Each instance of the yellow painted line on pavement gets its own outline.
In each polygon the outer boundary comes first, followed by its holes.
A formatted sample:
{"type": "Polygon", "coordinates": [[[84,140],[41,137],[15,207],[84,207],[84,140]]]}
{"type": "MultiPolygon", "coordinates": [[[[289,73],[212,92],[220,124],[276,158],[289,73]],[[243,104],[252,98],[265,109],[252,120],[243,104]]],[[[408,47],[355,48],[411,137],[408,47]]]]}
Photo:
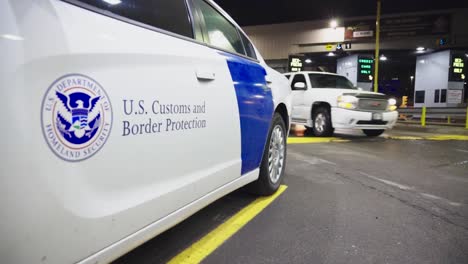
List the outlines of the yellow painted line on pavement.
{"type": "Polygon", "coordinates": [[[288,186],[285,185],[281,185],[275,194],[267,197],[262,197],[258,198],[233,216],[225,222],[183,251],[168,262],[168,264],[190,264],[199,263],[221,245],[228,239],[237,232],[284,192],[288,186]]]}
{"type": "Polygon", "coordinates": [[[413,136],[388,136],[384,138],[390,139],[403,140],[421,140],[425,139],[423,137],[413,136]]]}
{"type": "Polygon", "coordinates": [[[463,141],[468,140],[468,135],[435,135],[437,136],[425,137],[425,139],[430,140],[461,140],[463,141]]]}
{"type": "Polygon", "coordinates": [[[468,141],[468,135],[435,135],[433,136],[427,136],[423,137],[417,136],[390,136],[386,137],[387,139],[404,140],[432,140],[436,141],[455,140],[468,141]]]}
{"type": "Polygon", "coordinates": [[[290,137],[287,139],[287,143],[290,144],[298,144],[315,143],[319,143],[338,142],[348,142],[351,140],[347,140],[334,137],[290,137]]]}

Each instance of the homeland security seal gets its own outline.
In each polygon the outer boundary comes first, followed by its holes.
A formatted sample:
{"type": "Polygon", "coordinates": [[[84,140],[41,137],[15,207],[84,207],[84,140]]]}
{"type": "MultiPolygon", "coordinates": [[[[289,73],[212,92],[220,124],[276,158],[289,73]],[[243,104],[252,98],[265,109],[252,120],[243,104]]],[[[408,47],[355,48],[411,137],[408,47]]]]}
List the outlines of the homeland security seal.
{"type": "Polygon", "coordinates": [[[92,156],[102,148],[110,134],[112,123],[112,110],[110,101],[108,96],[100,84],[91,78],[81,74],[70,74],[59,78],[51,84],[47,91],[42,104],[42,129],[46,140],[49,146],[57,156],[67,161],[79,161],[84,160],[92,156]]]}

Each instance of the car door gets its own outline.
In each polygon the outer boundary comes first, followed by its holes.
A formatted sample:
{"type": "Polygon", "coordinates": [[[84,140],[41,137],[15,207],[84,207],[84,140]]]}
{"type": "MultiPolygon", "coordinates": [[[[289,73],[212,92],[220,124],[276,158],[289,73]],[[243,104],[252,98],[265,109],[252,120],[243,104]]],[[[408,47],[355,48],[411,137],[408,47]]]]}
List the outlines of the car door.
{"type": "Polygon", "coordinates": [[[202,34],[198,36],[200,41],[204,41],[217,52],[220,58],[224,59],[229,70],[230,74],[229,84],[221,89],[229,88],[235,91],[237,98],[241,136],[241,151],[242,165],[241,174],[243,175],[254,170],[259,167],[261,160],[268,132],[274,109],[271,89],[268,86],[265,78],[266,72],[255,56],[255,51],[252,45],[235,24],[227,15],[212,2],[200,0],[194,0],[193,2],[196,8],[197,17],[202,29],[202,34]]]}
{"type": "Polygon", "coordinates": [[[47,258],[48,263],[75,263],[127,237],[213,191],[240,177],[242,163],[238,100],[225,59],[212,49],[194,40],[191,19],[184,0],[122,1],[85,0],[68,2],[39,0],[30,5],[18,1],[7,3],[9,11],[13,9],[12,24],[18,27],[10,29],[21,33],[24,41],[5,45],[13,66],[1,68],[2,84],[11,89],[1,89],[2,98],[9,98],[4,107],[13,114],[20,104],[22,109],[18,115],[5,115],[3,120],[9,124],[9,129],[1,131],[2,157],[2,178],[0,203],[5,215],[16,216],[2,222],[1,236],[12,238],[0,246],[0,252],[6,263],[36,263],[47,258]],[[16,20],[27,12],[27,19],[16,20]],[[41,33],[37,34],[37,25],[41,25],[41,33]],[[24,140],[9,140],[19,136],[24,140]]]}
{"type": "Polygon", "coordinates": [[[307,90],[307,84],[305,75],[301,73],[298,73],[293,76],[291,81],[292,97],[292,118],[293,122],[301,123],[305,123],[307,120],[307,110],[305,104],[305,98],[307,90]],[[304,83],[306,87],[302,88],[297,88],[293,87],[298,83],[304,83]]]}

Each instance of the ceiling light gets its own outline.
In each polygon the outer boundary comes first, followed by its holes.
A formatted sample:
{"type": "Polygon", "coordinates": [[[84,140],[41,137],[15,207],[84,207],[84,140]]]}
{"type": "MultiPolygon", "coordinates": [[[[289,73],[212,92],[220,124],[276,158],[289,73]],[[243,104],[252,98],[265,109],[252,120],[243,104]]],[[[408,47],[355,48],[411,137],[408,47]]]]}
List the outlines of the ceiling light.
{"type": "Polygon", "coordinates": [[[387,57],[386,56],[382,54],[380,57],[381,62],[382,61],[386,61],[387,59],[387,57]]]}
{"type": "Polygon", "coordinates": [[[1,37],[5,39],[12,40],[21,41],[19,40],[24,40],[24,38],[20,36],[12,34],[4,34],[0,35],[0,37],[1,37]]]}
{"type": "Polygon", "coordinates": [[[327,55],[327,56],[332,57],[336,56],[335,55],[335,53],[331,52],[330,51],[327,55]]]}
{"type": "Polygon", "coordinates": [[[330,27],[336,29],[338,25],[338,22],[335,20],[331,20],[330,25],[330,27]]]}
{"type": "Polygon", "coordinates": [[[107,3],[112,5],[116,5],[121,3],[121,0],[101,0],[107,3]]]}
{"type": "Polygon", "coordinates": [[[420,52],[425,51],[425,48],[423,47],[417,47],[416,50],[420,52]]]}
{"type": "Polygon", "coordinates": [[[310,59],[306,59],[305,62],[308,63],[312,63],[312,60],[310,59]]]}

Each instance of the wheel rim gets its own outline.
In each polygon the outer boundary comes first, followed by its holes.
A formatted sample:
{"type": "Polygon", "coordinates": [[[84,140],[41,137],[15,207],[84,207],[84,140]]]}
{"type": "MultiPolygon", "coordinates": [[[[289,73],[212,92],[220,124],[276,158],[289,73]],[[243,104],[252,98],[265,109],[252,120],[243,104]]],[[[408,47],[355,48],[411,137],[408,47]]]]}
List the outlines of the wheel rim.
{"type": "Polygon", "coordinates": [[[320,113],[319,112],[316,116],[314,124],[315,128],[318,132],[323,132],[325,130],[326,118],[324,114],[320,113]]]}
{"type": "Polygon", "coordinates": [[[285,150],[285,140],[283,131],[282,126],[278,125],[273,128],[270,140],[268,156],[269,174],[270,179],[273,184],[276,184],[280,179],[282,171],[284,166],[285,150]]]}

